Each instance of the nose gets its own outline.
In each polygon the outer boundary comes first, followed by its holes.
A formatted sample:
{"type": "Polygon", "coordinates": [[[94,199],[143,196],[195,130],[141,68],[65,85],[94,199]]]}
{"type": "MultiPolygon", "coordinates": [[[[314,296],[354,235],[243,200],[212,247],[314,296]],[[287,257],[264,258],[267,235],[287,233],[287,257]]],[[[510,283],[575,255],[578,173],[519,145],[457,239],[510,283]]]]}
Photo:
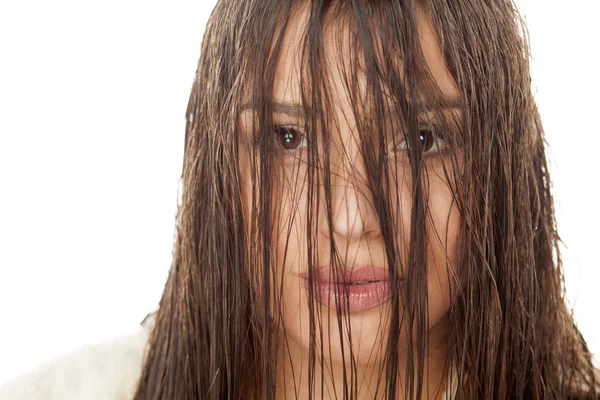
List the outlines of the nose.
{"type": "Polygon", "coordinates": [[[371,192],[368,187],[364,165],[362,157],[358,156],[332,166],[331,171],[331,216],[332,222],[331,231],[325,222],[323,232],[328,238],[331,232],[338,240],[343,239],[348,243],[369,237],[378,235],[380,229],[371,199],[371,192]]]}

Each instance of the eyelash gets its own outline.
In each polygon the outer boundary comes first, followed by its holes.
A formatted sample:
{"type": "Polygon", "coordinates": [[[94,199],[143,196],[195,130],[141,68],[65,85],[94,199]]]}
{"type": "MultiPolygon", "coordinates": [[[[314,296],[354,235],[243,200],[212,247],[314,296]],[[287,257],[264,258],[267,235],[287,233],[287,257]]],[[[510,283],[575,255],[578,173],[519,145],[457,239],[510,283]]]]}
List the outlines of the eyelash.
{"type": "MultiPolygon", "coordinates": [[[[279,152],[292,155],[300,151],[307,146],[306,139],[303,133],[298,129],[292,126],[284,125],[275,125],[274,129],[275,135],[280,134],[283,140],[292,140],[291,135],[296,134],[300,136],[301,144],[304,143],[304,145],[300,147],[296,146],[287,150],[277,137],[275,137],[276,145],[279,152]]],[[[433,143],[430,144],[437,148],[433,151],[429,150],[421,152],[423,158],[429,157],[441,154],[447,149],[448,145],[447,141],[444,139],[445,135],[435,134],[441,130],[434,125],[427,125],[419,128],[419,139],[422,139],[424,132],[432,136],[433,143]]],[[[399,149],[404,151],[408,150],[408,144],[406,140],[402,140],[400,144],[407,143],[404,147],[399,149]]],[[[398,148],[399,145],[395,146],[398,148]]]]}

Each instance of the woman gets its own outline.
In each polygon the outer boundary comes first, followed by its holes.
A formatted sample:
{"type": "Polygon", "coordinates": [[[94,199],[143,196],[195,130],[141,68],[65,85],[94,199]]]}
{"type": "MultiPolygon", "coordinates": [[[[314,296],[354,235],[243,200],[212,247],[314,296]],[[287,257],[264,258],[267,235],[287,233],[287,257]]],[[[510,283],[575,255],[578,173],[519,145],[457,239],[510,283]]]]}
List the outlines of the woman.
{"type": "Polygon", "coordinates": [[[527,40],[512,2],[433,0],[340,1],[220,0],[209,21],[188,109],[182,197],[178,217],[178,234],[172,267],[149,340],[135,399],[312,398],[377,399],[390,398],[533,399],[600,398],[600,384],[585,342],[565,305],[560,259],[542,127],[530,89],[527,40]]]}
{"type": "Polygon", "coordinates": [[[160,307],[136,398],[442,398],[443,394],[457,398],[597,398],[600,390],[591,356],[564,302],[558,242],[544,148],[543,130],[530,89],[528,44],[512,2],[314,1],[219,1],[209,21],[189,105],[183,178],[184,191],[178,219],[178,238],[172,267],[160,307]]]}

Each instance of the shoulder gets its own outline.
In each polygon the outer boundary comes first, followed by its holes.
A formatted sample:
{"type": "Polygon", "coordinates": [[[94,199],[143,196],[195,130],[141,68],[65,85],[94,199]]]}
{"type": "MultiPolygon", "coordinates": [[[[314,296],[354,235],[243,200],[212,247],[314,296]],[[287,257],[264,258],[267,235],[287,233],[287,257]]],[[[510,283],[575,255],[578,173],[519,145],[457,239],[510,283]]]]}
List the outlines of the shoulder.
{"type": "Polygon", "coordinates": [[[128,400],[133,397],[141,372],[143,359],[149,335],[154,323],[155,312],[149,314],[142,322],[137,332],[133,334],[104,341],[94,345],[85,346],[48,361],[0,386],[0,400],[17,399],[29,400],[38,399],[44,399],[51,400],[55,399],[128,400]]]}

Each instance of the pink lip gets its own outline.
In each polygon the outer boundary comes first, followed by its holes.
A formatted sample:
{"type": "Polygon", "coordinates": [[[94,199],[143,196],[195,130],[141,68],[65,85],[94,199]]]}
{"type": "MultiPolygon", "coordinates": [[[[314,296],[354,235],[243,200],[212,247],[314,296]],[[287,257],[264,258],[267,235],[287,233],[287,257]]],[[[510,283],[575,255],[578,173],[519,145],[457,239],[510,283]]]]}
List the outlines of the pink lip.
{"type": "MultiPolygon", "coordinates": [[[[315,296],[318,301],[327,307],[335,309],[339,307],[346,308],[351,312],[357,312],[371,309],[388,301],[391,296],[391,287],[386,269],[370,265],[358,266],[348,269],[339,268],[337,276],[333,276],[333,272],[331,266],[324,266],[317,269],[313,275],[315,286],[315,296]]],[[[305,284],[305,287],[308,291],[308,272],[301,276],[305,284]]]]}

